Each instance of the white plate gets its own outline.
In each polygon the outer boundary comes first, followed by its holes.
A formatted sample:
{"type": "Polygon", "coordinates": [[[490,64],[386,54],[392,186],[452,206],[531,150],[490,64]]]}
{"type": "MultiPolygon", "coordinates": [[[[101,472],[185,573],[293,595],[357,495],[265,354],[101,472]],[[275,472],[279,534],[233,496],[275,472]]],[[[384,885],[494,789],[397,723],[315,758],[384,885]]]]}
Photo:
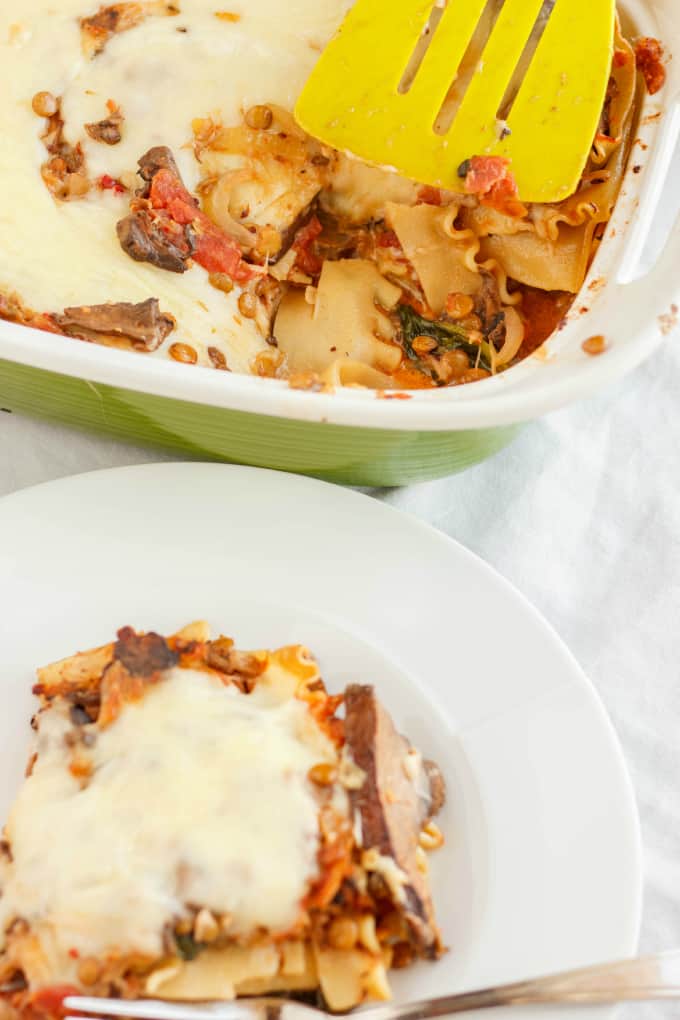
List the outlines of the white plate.
{"type": "MultiPolygon", "coordinates": [[[[402,730],[442,765],[449,785],[449,802],[442,820],[448,844],[433,857],[434,895],[450,954],[437,964],[423,964],[394,980],[399,997],[416,998],[631,954],[635,950],[641,899],[639,832],[633,796],[618,742],[594,690],[552,630],[513,588],[469,552],[430,528],[356,493],[307,479],[246,468],[198,464],[167,464],[119,469],[74,477],[15,494],[0,502],[0,590],[2,594],[0,688],[0,816],[4,816],[22,778],[32,705],[30,689],[35,666],[106,640],[123,624],[168,632],[192,619],[205,618],[244,647],[301,641],[316,651],[331,690],[354,680],[374,682],[402,730]]],[[[574,1018],[602,1017],[601,1011],[580,1010],[574,1018]]]]}

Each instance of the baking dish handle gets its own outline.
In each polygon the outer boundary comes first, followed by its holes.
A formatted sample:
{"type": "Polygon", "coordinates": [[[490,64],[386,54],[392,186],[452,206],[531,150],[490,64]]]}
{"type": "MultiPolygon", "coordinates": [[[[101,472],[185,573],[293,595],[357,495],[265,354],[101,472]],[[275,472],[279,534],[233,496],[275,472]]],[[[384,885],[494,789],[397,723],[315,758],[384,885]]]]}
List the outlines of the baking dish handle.
{"type": "MultiPolygon", "coordinates": [[[[624,248],[616,279],[617,284],[625,285],[643,277],[653,268],[653,264],[641,266],[643,253],[653,225],[669,174],[680,135],[680,96],[670,106],[669,111],[661,128],[654,154],[648,168],[648,179],[645,187],[624,248]]],[[[680,214],[676,220],[665,242],[664,248],[675,231],[680,230],[680,214]]]]}

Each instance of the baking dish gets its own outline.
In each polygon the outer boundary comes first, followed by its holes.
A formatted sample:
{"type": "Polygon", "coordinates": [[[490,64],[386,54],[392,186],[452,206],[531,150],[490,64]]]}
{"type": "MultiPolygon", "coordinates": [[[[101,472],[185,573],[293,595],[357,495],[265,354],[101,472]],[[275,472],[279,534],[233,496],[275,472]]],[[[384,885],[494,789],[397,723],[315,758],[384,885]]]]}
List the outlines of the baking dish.
{"type": "Polygon", "coordinates": [[[156,360],[0,322],[0,402],[3,407],[143,442],[167,446],[190,454],[312,474],[332,480],[357,484],[397,484],[444,475],[478,462],[509,443],[521,424],[591,393],[638,365],[673,328],[680,299],[680,231],[674,227],[662,253],[651,267],[642,265],[642,253],[661,201],[680,126],[680,68],[673,58],[673,44],[680,35],[680,10],[673,0],[632,1],[622,8],[635,33],[656,36],[663,40],[668,58],[666,85],[656,96],[644,98],[639,126],[618,204],[587,279],[562,328],[536,354],[505,373],[471,385],[426,392],[410,392],[405,400],[377,399],[374,391],[346,388],[331,394],[294,390],[282,381],[223,373],[156,360]],[[591,357],[581,349],[584,339],[602,333],[609,344],[603,356],[591,357]]]}

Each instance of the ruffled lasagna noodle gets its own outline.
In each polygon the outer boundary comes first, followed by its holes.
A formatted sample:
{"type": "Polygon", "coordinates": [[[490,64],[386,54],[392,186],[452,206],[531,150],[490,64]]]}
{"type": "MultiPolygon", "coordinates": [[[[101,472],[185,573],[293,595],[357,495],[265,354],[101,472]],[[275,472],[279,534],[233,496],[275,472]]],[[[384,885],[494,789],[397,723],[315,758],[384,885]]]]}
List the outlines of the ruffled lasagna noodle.
{"type": "Polygon", "coordinates": [[[398,734],[371,686],[350,685],[342,695],[329,695],[310,652],[298,645],[273,651],[239,652],[228,637],[211,640],[206,624],[193,624],[168,639],[123,628],[115,642],[40,669],[35,690],[41,702],[27,777],[8,818],[0,845],[0,1013],[13,1018],[58,1017],[67,994],[178,999],[224,999],[259,993],[320,994],[331,1010],[346,1010],[367,1000],[389,998],[388,968],[406,966],[419,957],[434,959],[443,951],[429,892],[425,851],[441,845],[442,835],[433,820],[445,798],[440,771],[398,734]]]}
{"type": "MultiPolygon", "coordinates": [[[[8,22],[0,72],[6,79],[0,109],[8,139],[22,132],[22,146],[0,151],[0,172],[9,192],[7,241],[0,255],[0,316],[72,337],[170,357],[176,361],[285,379],[308,388],[356,385],[383,389],[458,385],[505,370],[536,349],[557,326],[581,286],[617,199],[636,118],[636,55],[617,25],[609,86],[598,132],[576,193],[558,204],[522,204],[506,160],[473,153],[461,167],[459,192],[426,187],[323,146],[300,130],[289,111],[318,53],[344,16],[349,0],[298,0],[285,27],[272,0],[259,0],[219,11],[206,1],[121,3],[81,11],[82,0],[67,0],[59,17],[50,12],[48,49],[46,0],[25,0],[21,22],[8,22]]],[[[646,39],[637,59],[649,88],[659,88],[664,77],[658,43],[646,39]]]]}

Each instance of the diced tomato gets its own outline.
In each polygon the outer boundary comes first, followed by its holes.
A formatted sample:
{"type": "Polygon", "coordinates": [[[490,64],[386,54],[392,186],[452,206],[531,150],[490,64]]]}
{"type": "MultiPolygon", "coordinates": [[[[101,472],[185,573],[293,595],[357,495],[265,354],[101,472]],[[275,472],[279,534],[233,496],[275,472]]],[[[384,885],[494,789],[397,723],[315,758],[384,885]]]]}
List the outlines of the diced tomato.
{"type": "Polygon", "coordinates": [[[417,197],[419,203],[437,206],[442,206],[442,195],[440,189],[425,184],[420,190],[417,197]]]}
{"type": "Polygon", "coordinates": [[[323,231],[323,226],[317,217],[313,216],[296,234],[292,247],[297,253],[296,266],[309,275],[314,276],[320,272],[322,267],[322,261],[310,248],[323,231]]]}
{"type": "Polygon", "coordinates": [[[526,216],[527,208],[519,201],[517,184],[509,168],[511,162],[504,157],[494,156],[474,156],[462,165],[460,172],[464,170],[464,184],[466,192],[477,196],[482,204],[514,217],[526,216]]]}
{"type": "Polygon", "coordinates": [[[70,996],[76,996],[80,994],[80,990],[76,986],[62,985],[55,985],[38,990],[30,999],[30,1007],[33,1012],[53,1020],[60,1020],[70,1012],[64,1005],[64,999],[70,996]]]}
{"type": "Polygon", "coordinates": [[[504,157],[494,156],[474,156],[462,165],[460,172],[465,171],[464,176],[465,189],[468,193],[481,196],[487,194],[493,186],[503,180],[508,173],[510,161],[504,157]]]}
{"type": "Polygon", "coordinates": [[[166,210],[174,221],[185,226],[195,221],[200,213],[197,202],[184,187],[177,177],[169,169],[161,169],[154,175],[149,196],[151,203],[154,208],[166,210]]]}
{"type": "Polygon", "coordinates": [[[662,60],[663,54],[663,48],[660,42],[654,38],[644,36],[637,41],[635,48],[636,65],[643,75],[648,93],[652,95],[659,91],[665,83],[666,73],[662,60]]]}
{"type": "Polygon", "coordinates": [[[623,67],[627,65],[629,59],[628,52],[625,50],[616,49],[614,55],[613,62],[614,66],[619,68],[623,67]]]}
{"type": "MultiPolygon", "coordinates": [[[[203,233],[198,234],[195,251],[193,257],[208,273],[224,273],[236,282],[246,282],[256,275],[251,267],[242,260],[241,251],[229,237],[211,224],[209,228],[203,233]]],[[[205,229],[205,223],[200,223],[200,230],[205,229]]]]}
{"type": "Polygon", "coordinates": [[[151,184],[149,199],[153,208],[167,213],[171,222],[163,225],[163,230],[171,234],[173,224],[181,226],[192,225],[196,233],[196,246],[193,256],[196,262],[210,273],[224,273],[236,282],[247,282],[257,274],[242,258],[242,253],[236,242],[217,226],[198,206],[197,202],[171,170],[164,168],[156,173],[151,184]]]}
{"type": "Polygon", "coordinates": [[[116,179],[107,174],[103,174],[99,179],[98,183],[100,190],[112,190],[116,193],[124,193],[126,189],[119,180],[116,179]]]}
{"type": "Polygon", "coordinates": [[[319,237],[323,230],[323,227],[317,216],[312,216],[308,222],[297,231],[293,245],[297,249],[301,249],[306,247],[319,237]]]}
{"type": "Polygon", "coordinates": [[[378,234],[376,240],[377,247],[388,248],[401,248],[397,234],[393,230],[385,229],[378,234]]]}

